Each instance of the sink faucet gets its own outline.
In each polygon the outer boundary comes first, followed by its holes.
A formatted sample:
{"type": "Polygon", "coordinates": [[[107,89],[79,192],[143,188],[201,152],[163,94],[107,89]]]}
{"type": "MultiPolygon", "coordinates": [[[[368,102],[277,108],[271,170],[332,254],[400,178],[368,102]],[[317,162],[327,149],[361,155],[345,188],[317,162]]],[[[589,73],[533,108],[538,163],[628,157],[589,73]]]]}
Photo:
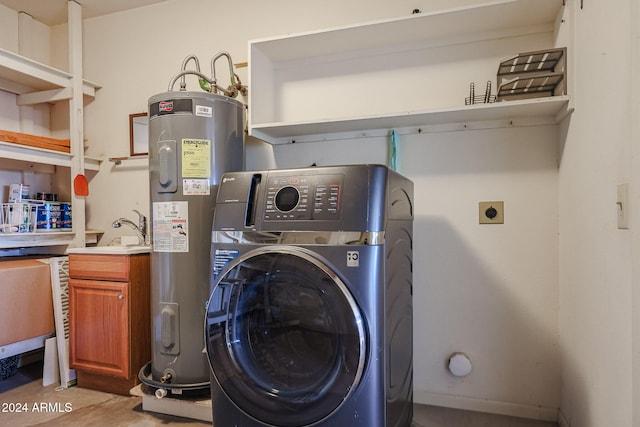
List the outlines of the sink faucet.
{"type": "Polygon", "coordinates": [[[146,217],[137,210],[133,210],[138,216],[138,225],[137,225],[128,219],[122,217],[116,220],[112,224],[112,228],[120,228],[124,223],[132,228],[138,233],[141,240],[140,244],[146,244],[147,230],[147,221],[146,217]]]}

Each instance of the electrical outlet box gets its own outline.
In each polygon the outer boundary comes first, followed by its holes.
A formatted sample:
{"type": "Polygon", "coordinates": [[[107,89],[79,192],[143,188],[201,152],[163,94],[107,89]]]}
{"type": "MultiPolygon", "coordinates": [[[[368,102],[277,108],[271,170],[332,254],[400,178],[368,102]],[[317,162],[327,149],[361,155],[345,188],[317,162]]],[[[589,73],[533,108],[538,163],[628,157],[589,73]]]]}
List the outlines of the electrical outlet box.
{"type": "Polygon", "coordinates": [[[484,201],[479,203],[479,224],[504,224],[504,201],[484,201]]]}
{"type": "Polygon", "coordinates": [[[629,219],[628,184],[624,183],[617,186],[617,198],[616,202],[618,209],[617,214],[617,225],[618,229],[629,229],[629,219]]]}

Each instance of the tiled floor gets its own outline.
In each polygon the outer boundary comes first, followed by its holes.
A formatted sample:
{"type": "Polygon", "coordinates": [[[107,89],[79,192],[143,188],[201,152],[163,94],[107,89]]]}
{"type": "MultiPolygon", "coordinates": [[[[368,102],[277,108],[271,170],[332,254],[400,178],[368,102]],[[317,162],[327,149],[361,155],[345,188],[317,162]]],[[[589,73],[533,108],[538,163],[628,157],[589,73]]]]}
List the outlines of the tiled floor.
{"type": "MultiPolygon", "coordinates": [[[[143,411],[140,397],[126,397],[74,387],[67,389],[57,390],[55,385],[43,387],[41,380],[41,367],[36,363],[20,369],[16,375],[5,381],[0,381],[0,426],[22,427],[31,426],[63,426],[67,427],[104,426],[151,427],[157,426],[188,427],[210,426],[210,423],[167,415],[143,411]],[[27,412],[16,412],[25,405],[27,412]]],[[[444,408],[421,405],[415,405],[413,427],[557,427],[557,424],[444,408]]]]}

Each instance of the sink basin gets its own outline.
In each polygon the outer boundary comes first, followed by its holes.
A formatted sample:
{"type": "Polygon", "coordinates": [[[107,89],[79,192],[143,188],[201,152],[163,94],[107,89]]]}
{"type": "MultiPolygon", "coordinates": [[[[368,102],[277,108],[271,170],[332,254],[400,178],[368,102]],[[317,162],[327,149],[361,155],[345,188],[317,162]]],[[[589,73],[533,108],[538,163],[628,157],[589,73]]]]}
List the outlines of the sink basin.
{"type": "Polygon", "coordinates": [[[129,246],[101,246],[78,248],[71,248],[67,250],[67,253],[72,254],[105,254],[124,255],[128,255],[144,253],[149,253],[152,251],[150,245],[133,245],[129,246]]]}

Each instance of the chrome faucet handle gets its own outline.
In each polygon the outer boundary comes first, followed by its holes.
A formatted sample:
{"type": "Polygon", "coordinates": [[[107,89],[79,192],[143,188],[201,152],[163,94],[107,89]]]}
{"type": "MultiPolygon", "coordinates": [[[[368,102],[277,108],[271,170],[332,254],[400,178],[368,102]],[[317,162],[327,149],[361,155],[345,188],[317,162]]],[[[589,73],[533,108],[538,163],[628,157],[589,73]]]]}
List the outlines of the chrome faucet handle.
{"type": "Polygon", "coordinates": [[[147,220],[145,216],[142,213],[135,209],[133,209],[133,213],[134,211],[138,216],[138,227],[141,234],[145,242],[143,243],[146,243],[147,228],[147,220]]]}

